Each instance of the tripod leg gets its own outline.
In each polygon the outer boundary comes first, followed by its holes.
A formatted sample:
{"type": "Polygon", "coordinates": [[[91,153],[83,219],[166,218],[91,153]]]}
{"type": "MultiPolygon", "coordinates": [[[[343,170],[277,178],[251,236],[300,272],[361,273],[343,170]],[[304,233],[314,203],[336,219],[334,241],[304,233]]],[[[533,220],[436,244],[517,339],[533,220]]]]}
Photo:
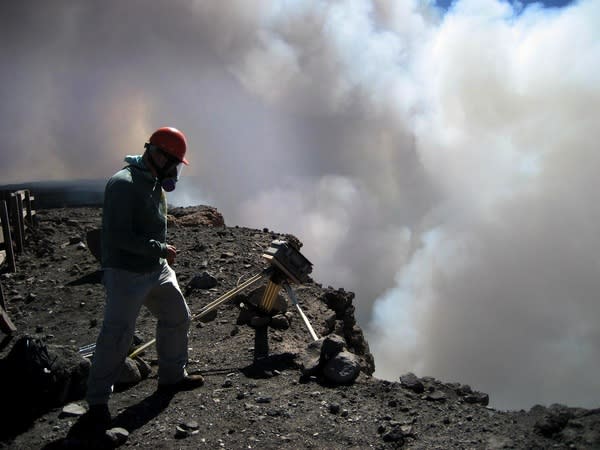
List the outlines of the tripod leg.
{"type": "Polygon", "coordinates": [[[300,307],[296,296],[290,285],[285,281],[284,286],[289,297],[294,305],[298,311],[306,326],[311,336],[315,341],[319,339],[310,322],[300,307]]]}
{"type": "Polygon", "coordinates": [[[255,328],[254,351],[254,360],[255,362],[263,358],[267,358],[269,353],[268,334],[268,327],[267,325],[255,328]]]}
{"type": "Polygon", "coordinates": [[[270,271],[266,270],[261,273],[254,276],[240,285],[228,292],[224,294],[220,297],[204,307],[199,313],[195,314],[192,318],[193,320],[201,318],[213,310],[218,306],[227,301],[248,287],[256,283],[266,277],[270,275],[270,271]]]}

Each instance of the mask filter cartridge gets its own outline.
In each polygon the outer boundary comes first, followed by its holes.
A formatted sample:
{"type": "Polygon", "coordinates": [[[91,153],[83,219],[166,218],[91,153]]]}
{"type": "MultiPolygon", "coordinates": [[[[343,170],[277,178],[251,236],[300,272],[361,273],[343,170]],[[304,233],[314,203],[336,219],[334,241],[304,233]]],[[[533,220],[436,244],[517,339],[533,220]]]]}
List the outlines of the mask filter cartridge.
{"type": "Polygon", "coordinates": [[[163,189],[167,192],[171,192],[175,190],[176,184],[176,179],[174,178],[166,178],[161,181],[161,185],[163,189]]]}

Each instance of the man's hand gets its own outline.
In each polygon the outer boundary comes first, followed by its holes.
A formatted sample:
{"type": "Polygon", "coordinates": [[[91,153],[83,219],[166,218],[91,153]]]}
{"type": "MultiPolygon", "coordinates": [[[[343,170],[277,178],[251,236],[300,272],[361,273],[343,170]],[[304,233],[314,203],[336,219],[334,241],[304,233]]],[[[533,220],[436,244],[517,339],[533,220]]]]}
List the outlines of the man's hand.
{"type": "Polygon", "coordinates": [[[168,244],[167,245],[167,255],[166,257],[167,263],[172,266],[175,260],[177,251],[175,246],[168,244]]]}

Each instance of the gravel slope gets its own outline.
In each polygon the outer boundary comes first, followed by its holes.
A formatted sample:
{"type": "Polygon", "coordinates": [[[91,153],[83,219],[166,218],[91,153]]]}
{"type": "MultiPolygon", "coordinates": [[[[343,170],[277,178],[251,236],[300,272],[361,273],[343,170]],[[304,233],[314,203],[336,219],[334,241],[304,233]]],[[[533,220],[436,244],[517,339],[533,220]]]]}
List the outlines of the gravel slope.
{"type": "MultiPolygon", "coordinates": [[[[353,308],[347,307],[345,320],[335,314],[326,298],[351,300],[353,296],[342,289],[326,287],[312,281],[296,289],[301,304],[319,335],[353,330],[351,350],[359,354],[364,369],[354,384],[337,386],[316,377],[302,377],[300,357],[311,339],[298,314],[294,313],[288,330],[269,329],[271,372],[260,376],[248,370],[253,360],[254,330],[246,325],[238,325],[239,302],[248,298],[249,292],[218,308],[216,319],[205,323],[195,321],[191,327],[189,369],[202,371],[207,383],[197,390],[169,395],[156,393],[156,355],[151,348],[142,357],[153,368],[149,378],[115,392],[110,403],[114,426],[123,427],[130,433],[123,447],[160,448],[342,448],[411,448],[416,449],[493,448],[600,448],[600,411],[563,407],[536,407],[528,411],[503,412],[486,407],[484,396],[458,383],[447,383],[432,378],[412,379],[416,384],[380,380],[371,376],[370,355],[359,328],[351,326],[353,308]]],[[[101,208],[71,208],[38,211],[39,227],[28,238],[26,253],[18,258],[18,273],[0,276],[9,314],[19,331],[11,340],[2,335],[0,358],[5,358],[20,335],[35,335],[48,346],[75,349],[94,342],[101,324],[104,295],[102,285],[92,282],[99,264],[82,244],[87,231],[100,226],[101,208]]],[[[175,267],[183,290],[196,275],[206,270],[218,280],[212,289],[187,289],[187,298],[192,313],[266,267],[261,255],[272,239],[285,237],[272,231],[209,225],[219,218],[215,211],[199,207],[172,210],[176,216],[169,230],[170,239],[180,251],[175,267]]],[[[0,448],[77,448],[78,442],[67,436],[77,417],[63,414],[63,404],[47,405],[36,403],[35,385],[30,390],[15,383],[14,368],[2,374],[4,420],[0,448]]],[[[144,310],[137,323],[137,334],[144,342],[154,337],[155,320],[144,310]]],[[[107,442],[85,443],[103,447],[107,442]]],[[[71,399],[84,406],[84,401],[71,399]]]]}

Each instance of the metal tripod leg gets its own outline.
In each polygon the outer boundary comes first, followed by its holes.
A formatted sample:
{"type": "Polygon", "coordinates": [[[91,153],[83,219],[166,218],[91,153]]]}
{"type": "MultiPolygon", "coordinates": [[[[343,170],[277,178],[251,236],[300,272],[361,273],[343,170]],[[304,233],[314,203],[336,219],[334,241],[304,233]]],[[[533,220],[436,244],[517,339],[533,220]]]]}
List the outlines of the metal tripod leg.
{"type": "Polygon", "coordinates": [[[311,336],[315,341],[319,339],[318,335],[315,332],[310,322],[300,307],[296,296],[293,290],[286,280],[283,285],[287,293],[293,304],[296,308],[304,322],[311,336]]]}
{"type": "Polygon", "coordinates": [[[268,326],[264,325],[255,328],[254,351],[254,360],[255,362],[259,361],[264,358],[268,357],[269,353],[268,332],[268,326]]]}
{"type": "Polygon", "coordinates": [[[217,307],[237,294],[248,287],[256,283],[266,277],[271,275],[272,271],[266,269],[261,273],[255,275],[249,279],[232,290],[226,293],[222,296],[209,304],[203,308],[196,314],[192,318],[193,320],[200,318],[204,316],[213,310],[217,307]]]}

